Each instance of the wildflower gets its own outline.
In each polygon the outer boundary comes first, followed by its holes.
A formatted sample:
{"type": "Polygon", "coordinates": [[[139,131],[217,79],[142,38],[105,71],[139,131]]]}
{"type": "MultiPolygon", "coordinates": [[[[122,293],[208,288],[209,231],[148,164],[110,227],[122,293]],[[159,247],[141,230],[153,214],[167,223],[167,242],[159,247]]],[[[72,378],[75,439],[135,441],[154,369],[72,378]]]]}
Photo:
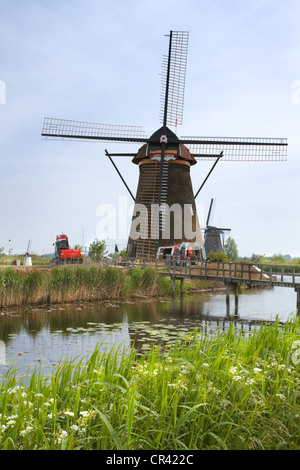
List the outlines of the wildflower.
{"type": "Polygon", "coordinates": [[[89,417],[89,412],[87,411],[81,411],[79,414],[83,417],[89,417]]]}
{"type": "Polygon", "coordinates": [[[58,436],[56,440],[56,441],[59,445],[62,441],[62,440],[67,438],[68,436],[67,432],[65,430],[61,430],[59,435],[58,436]]]}
{"type": "Polygon", "coordinates": [[[236,375],[237,376],[233,376],[233,380],[237,382],[243,379],[242,376],[236,375]]]}
{"type": "Polygon", "coordinates": [[[246,381],[246,385],[251,385],[256,382],[255,381],[254,379],[247,379],[246,381]]]}
{"type": "Polygon", "coordinates": [[[274,395],[281,399],[284,400],[286,399],[285,395],[278,393],[280,394],[276,394],[274,395]]]}
{"type": "Polygon", "coordinates": [[[6,423],[7,427],[10,426],[14,426],[12,425],[16,424],[16,420],[12,419],[10,420],[6,423]]]}
{"type": "Polygon", "coordinates": [[[69,417],[74,417],[74,412],[68,411],[68,410],[64,412],[64,415],[71,416],[69,417]]]}
{"type": "Polygon", "coordinates": [[[70,428],[71,430],[76,431],[79,429],[79,426],[75,425],[72,425],[70,428]]]}
{"type": "Polygon", "coordinates": [[[32,426],[28,426],[25,430],[21,430],[19,433],[22,437],[27,436],[25,435],[33,430],[33,427],[32,426]]]}
{"type": "Polygon", "coordinates": [[[260,368],[255,368],[254,367],[253,372],[257,374],[258,373],[262,371],[262,369],[260,368]]]}

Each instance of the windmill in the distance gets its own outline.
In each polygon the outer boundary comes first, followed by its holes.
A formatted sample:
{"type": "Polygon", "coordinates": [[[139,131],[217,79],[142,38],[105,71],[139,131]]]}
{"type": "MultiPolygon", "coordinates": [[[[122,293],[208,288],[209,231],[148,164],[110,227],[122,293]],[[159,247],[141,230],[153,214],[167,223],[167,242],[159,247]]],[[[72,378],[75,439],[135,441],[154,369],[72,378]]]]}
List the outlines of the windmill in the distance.
{"type": "Polygon", "coordinates": [[[42,134],[44,138],[122,142],[130,142],[143,143],[136,153],[106,153],[135,202],[135,206],[127,250],[129,256],[148,258],[155,257],[159,246],[171,245],[185,241],[197,241],[203,244],[201,233],[196,211],[195,199],[218,161],[279,161],[286,160],[287,152],[287,139],[253,138],[191,137],[179,137],[168,127],[182,124],[188,43],[188,31],[170,31],[168,55],[164,58],[162,80],[162,107],[161,112],[162,126],[148,138],[140,127],[107,125],[50,118],[45,118],[42,134]],[[112,158],[112,157],[133,157],[132,162],[139,166],[140,173],[136,197],[131,192],[112,158]],[[190,175],[190,168],[200,160],[214,160],[213,166],[196,194],[193,190],[190,175]],[[168,208],[172,209],[176,206],[177,211],[168,212],[168,208]]]}
{"type": "Polygon", "coordinates": [[[25,252],[24,259],[24,266],[32,266],[32,260],[30,252],[31,246],[31,240],[29,240],[26,253],[25,252]]]}
{"type": "Polygon", "coordinates": [[[229,232],[232,230],[229,228],[223,228],[210,225],[210,221],[212,213],[212,209],[214,201],[213,197],[211,200],[207,218],[206,222],[206,226],[204,234],[204,246],[206,254],[208,255],[210,251],[215,252],[219,250],[222,251],[224,250],[224,232],[229,232]]]}

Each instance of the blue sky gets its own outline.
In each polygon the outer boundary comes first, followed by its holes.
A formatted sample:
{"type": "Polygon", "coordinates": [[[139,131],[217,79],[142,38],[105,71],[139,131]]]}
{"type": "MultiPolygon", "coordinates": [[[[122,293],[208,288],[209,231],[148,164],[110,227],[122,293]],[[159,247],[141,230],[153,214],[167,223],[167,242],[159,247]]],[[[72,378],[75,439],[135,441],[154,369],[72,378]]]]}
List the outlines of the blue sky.
{"type": "MultiPolygon", "coordinates": [[[[57,233],[66,232],[72,243],[89,243],[98,236],[97,225],[100,219],[97,210],[102,203],[118,207],[120,197],[128,196],[126,190],[111,164],[105,156],[105,148],[112,152],[124,151],[124,145],[94,142],[46,141],[41,139],[43,116],[112,124],[141,125],[149,136],[159,127],[161,57],[167,53],[168,40],[165,36],[171,29],[190,31],[183,123],[177,130],[177,135],[245,137],[288,137],[288,161],[280,163],[220,162],[197,199],[205,220],[211,198],[215,198],[212,223],[231,228],[241,256],[249,256],[253,253],[269,254],[280,253],[300,256],[299,237],[300,224],[298,212],[299,191],[300,109],[300,38],[299,27],[300,5],[298,1],[258,0],[172,0],[112,0],[108,2],[100,0],[51,0],[0,0],[0,88],[0,192],[0,247],[11,248],[16,252],[25,252],[30,238],[34,252],[43,253],[50,252],[57,233]]],[[[138,168],[127,159],[119,158],[116,162],[134,194],[138,179],[138,168]]],[[[199,187],[212,164],[199,162],[190,170],[195,192],[199,187]]],[[[118,238],[107,242],[113,246],[116,240],[121,247],[127,240],[118,238]]],[[[126,144],[125,152],[135,151],[139,147],[126,144]]]]}

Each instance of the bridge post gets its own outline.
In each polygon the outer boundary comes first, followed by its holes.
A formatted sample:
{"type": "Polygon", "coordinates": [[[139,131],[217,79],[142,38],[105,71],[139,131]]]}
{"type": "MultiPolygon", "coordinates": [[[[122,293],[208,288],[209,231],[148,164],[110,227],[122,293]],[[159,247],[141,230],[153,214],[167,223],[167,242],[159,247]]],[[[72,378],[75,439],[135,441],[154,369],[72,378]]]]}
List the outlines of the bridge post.
{"type": "Polygon", "coordinates": [[[180,290],[181,296],[183,296],[184,290],[184,278],[183,278],[181,279],[180,280],[180,290]]]}
{"type": "Polygon", "coordinates": [[[297,295],[296,304],[296,311],[297,315],[300,314],[300,290],[296,288],[295,289],[297,295]]]}
{"type": "Polygon", "coordinates": [[[173,276],[171,277],[172,283],[172,296],[176,295],[175,294],[175,276],[173,276]]]}
{"type": "Polygon", "coordinates": [[[229,316],[230,316],[230,287],[229,283],[226,283],[226,315],[229,316]]]}
{"type": "Polygon", "coordinates": [[[234,315],[237,315],[238,313],[238,298],[239,300],[238,294],[239,286],[236,282],[234,285],[235,299],[235,306],[234,315]]]}

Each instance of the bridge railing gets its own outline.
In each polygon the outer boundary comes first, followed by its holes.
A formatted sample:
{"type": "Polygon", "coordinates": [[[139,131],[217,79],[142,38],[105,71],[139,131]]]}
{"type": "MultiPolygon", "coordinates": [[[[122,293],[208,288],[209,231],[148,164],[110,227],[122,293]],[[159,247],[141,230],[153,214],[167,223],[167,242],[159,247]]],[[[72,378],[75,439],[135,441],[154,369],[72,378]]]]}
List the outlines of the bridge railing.
{"type": "Polygon", "coordinates": [[[276,281],[279,282],[288,282],[294,284],[300,284],[300,265],[278,265],[262,263],[255,263],[229,262],[225,263],[221,262],[199,262],[198,264],[194,264],[189,260],[176,261],[174,260],[168,260],[167,264],[168,272],[174,274],[178,273],[189,274],[191,277],[196,276],[200,276],[204,278],[217,278],[221,280],[242,280],[251,282],[254,281],[259,281],[271,284],[276,281]]]}

